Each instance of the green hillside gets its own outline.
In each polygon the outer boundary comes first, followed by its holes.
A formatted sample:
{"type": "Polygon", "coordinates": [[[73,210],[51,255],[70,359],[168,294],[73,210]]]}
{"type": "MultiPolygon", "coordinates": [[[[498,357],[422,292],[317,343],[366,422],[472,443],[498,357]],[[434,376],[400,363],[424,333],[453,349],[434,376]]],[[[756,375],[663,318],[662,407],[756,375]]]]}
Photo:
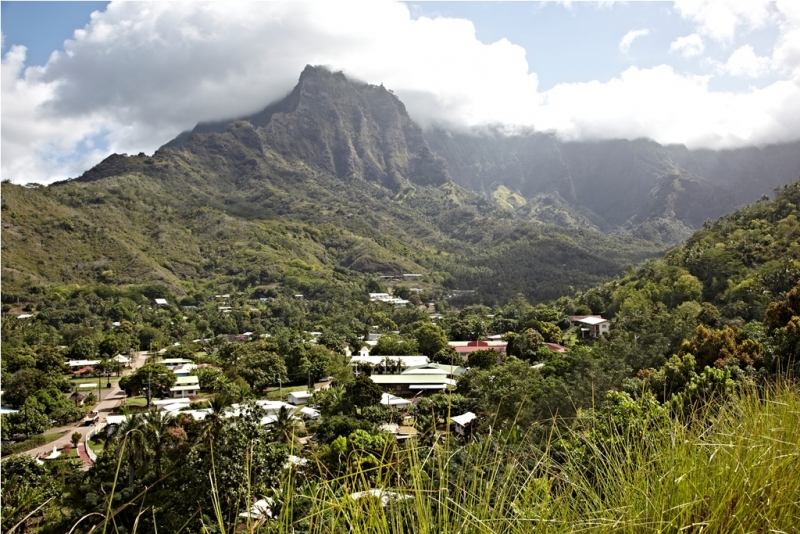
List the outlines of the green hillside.
{"type": "MultiPolygon", "coordinates": [[[[33,318],[3,320],[3,399],[22,413],[3,416],[3,432],[25,445],[47,430],[48,421],[75,421],[84,412],[65,400],[64,356],[109,355],[132,346],[169,346],[164,357],[181,356],[209,366],[195,370],[205,398],[190,407],[208,410],[204,418],[132,408],[134,415],[111,433],[101,433],[97,462],[86,470],[71,462],[38,463],[22,455],[3,460],[3,531],[19,522],[32,532],[107,530],[114,533],[163,531],[276,532],[673,532],[699,525],[707,532],[792,531],[798,515],[798,357],[800,353],[800,281],[798,248],[800,181],[779,191],[775,200],[758,202],[712,223],[660,260],[649,260],[609,282],[536,306],[519,296],[499,306],[444,307],[437,325],[420,309],[367,302],[354,283],[351,294],[334,303],[322,294],[305,301],[274,291],[263,301],[248,294],[195,299],[191,309],[150,304],[160,286],[59,288],[39,297],[33,318]],[[506,358],[474,352],[451,392],[422,395],[402,414],[380,403],[381,392],[364,373],[355,378],[342,353],[345,339],[357,349],[366,330],[385,334],[372,352],[385,355],[400,344],[447,363],[457,357],[445,342],[501,332],[508,342],[506,358]],[[260,416],[227,417],[233,401],[258,415],[255,399],[275,398],[277,387],[305,390],[307,379],[332,376],[331,388],[314,394],[321,419],[293,420],[286,411],[266,426],[260,416]],[[612,322],[609,335],[596,340],[583,336],[568,316],[601,313],[612,322]],[[274,521],[246,515],[259,499],[271,504],[274,521]],[[469,412],[477,416],[463,436],[456,430],[451,417],[469,412]],[[384,429],[403,422],[417,437],[399,441],[384,429]],[[241,342],[245,330],[268,336],[241,342]],[[565,344],[566,352],[551,351],[544,342],[565,344]],[[217,309],[220,301],[232,305],[230,314],[217,309]],[[311,328],[321,330],[315,344],[309,338],[311,328]]],[[[140,394],[145,378],[172,376],[158,364],[122,380],[132,396],[140,394]]],[[[288,264],[322,277],[327,272],[309,259],[288,264]]],[[[298,234],[307,226],[284,222],[283,230],[298,234]]],[[[291,238],[274,244],[291,250],[291,238]]]]}
{"type": "Polygon", "coordinates": [[[288,98],[253,116],[218,124],[201,125],[149,156],[113,155],[77,179],[32,189],[3,184],[3,293],[6,303],[36,292],[38,286],[56,283],[163,284],[177,294],[201,291],[214,292],[225,285],[243,291],[270,284],[284,285],[287,292],[306,292],[309,286],[351,279],[363,286],[370,276],[408,272],[424,274],[428,282],[447,288],[477,289],[480,301],[497,303],[521,291],[536,301],[558,297],[571,287],[584,288],[619,273],[624,266],[660,252],[664,246],[647,241],[607,236],[591,228],[574,230],[522,220],[498,204],[463,189],[450,180],[443,160],[430,150],[420,129],[409,118],[402,103],[385,88],[351,82],[339,74],[309,66],[288,98]],[[297,261],[309,267],[297,272],[297,261]]]}

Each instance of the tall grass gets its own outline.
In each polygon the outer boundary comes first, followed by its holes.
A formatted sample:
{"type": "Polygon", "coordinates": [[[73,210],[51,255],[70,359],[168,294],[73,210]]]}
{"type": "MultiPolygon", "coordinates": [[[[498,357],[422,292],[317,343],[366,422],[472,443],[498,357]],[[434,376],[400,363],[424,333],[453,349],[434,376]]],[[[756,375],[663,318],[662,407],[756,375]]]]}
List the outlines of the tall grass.
{"type": "Polygon", "coordinates": [[[752,387],[688,422],[664,417],[648,432],[617,430],[602,440],[590,440],[586,455],[554,455],[548,449],[560,439],[585,440],[588,436],[571,432],[556,434],[541,448],[514,434],[483,436],[462,447],[451,435],[432,446],[394,447],[375,463],[361,463],[354,452],[344,476],[306,481],[293,470],[287,472],[287,482],[274,494],[276,519],[214,525],[225,532],[396,533],[400,532],[442,534],[545,532],[638,533],[790,533],[800,531],[800,388],[784,383],[760,389],[752,387]],[[351,493],[377,489],[385,491],[382,496],[353,499],[351,493]]]}

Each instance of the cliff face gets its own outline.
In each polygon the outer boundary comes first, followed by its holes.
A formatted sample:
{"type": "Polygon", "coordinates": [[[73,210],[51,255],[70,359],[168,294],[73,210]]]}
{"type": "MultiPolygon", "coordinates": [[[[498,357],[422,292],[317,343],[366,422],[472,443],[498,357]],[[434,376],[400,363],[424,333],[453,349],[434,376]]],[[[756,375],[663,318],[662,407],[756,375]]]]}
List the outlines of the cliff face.
{"type": "MultiPolygon", "coordinates": [[[[674,242],[686,237],[705,220],[715,218],[745,203],[753,202],[776,187],[794,181],[800,173],[800,143],[760,148],[753,147],[727,151],[689,150],[682,146],[664,146],[647,139],[585,142],[562,142],[552,134],[535,132],[509,136],[486,130],[466,133],[435,130],[426,134],[432,148],[445,159],[453,181],[468,189],[489,196],[503,186],[527,199],[529,205],[541,204],[541,199],[557,200],[568,221],[591,221],[595,227],[605,232],[630,232],[642,235],[639,226],[645,224],[648,238],[674,242]],[[670,229],[664,233],[653,230],[666,224],[670,229]]],[[[549,210],[517,210],[517,215],[545,222],[539,215],[549,210]]]]}
{"type": "Polygon", "coordinates": [[[406,182],[421,185],[441,185],[450,180],[443,160],[430,149],[421,130],[410,118],[402,102],[386,88],[350,81],[341,73],[333,73],[322,68],[307,66],[303,72],[297,85],[286,98],[253,115],[234,121],[198,125],[189,135],[183,134],[165,146],[194,150],[213,142],[210,137],[232,131],[247,146],[262,155],[269,150],[345,180],[367,180],[397,191],[406,182]]]}

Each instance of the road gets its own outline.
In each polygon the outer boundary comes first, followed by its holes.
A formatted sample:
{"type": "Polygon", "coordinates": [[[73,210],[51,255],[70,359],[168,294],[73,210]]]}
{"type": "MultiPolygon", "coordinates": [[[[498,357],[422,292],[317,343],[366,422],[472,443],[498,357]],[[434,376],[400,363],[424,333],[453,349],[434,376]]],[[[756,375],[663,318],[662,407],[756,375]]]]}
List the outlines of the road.
{"type": "MultiPolygon", "coordinates": [[[[84,435],[93,427],[83,425],[83,420],[64,426],[48,429],[48,433],[63,431],[64,435],[53,441],[47,444],[21,453],[37,457],[43,454],[48,454],[52,452],[54,445],[59,449],[65,445],[71,442],[71,436],[76,431],[84,435]]],[[[103,400],[97,403],[94,409],[100,414],[100,423],[121,403],[125,396],[124,392],[121,391],[118,385],[114,385],[108,392],[103,400]]],[[[133,372],[144,364],[146,360],[148,351],[140,351],[135,359],[132,363],[130,368],[123,370],[123,376],[133,372]]]]}

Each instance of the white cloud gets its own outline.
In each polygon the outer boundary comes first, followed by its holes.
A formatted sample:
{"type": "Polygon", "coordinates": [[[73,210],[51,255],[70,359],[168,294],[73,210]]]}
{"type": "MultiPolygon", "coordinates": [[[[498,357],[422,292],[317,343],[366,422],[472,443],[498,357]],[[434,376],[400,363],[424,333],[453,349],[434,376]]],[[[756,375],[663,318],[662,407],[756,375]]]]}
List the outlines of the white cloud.
{"type": "Polygon", "coordinates": [[[781,32],[773,52],[773,67],[779,70],[793,72],[796,80],[800,82],[800,2],[783,0],[776,3],[777,10],[785,17],[779,24],[781,32]]]}
{"type": "Polygon", "coordinates": [[[726,63],[719,66],[719,71],[724,74],[728,74],[733,76],[757,78],[769,72],[771,61],[769,57],[760,57],[755,54],[753,47],[749,45],[745,45],[733,52],[726,63]]]}
{"type": "MultiPolygon", "coordinates": [[[[800,89],[797,83],[782,80],[762,89],[736,95],[710,91],[707,79],[679,73],[664,65],[649,69],[631,68],[608,82],[561,84],[545,92],[538,91],[538,77],[529,71],[524,49],[504,39],[487,45],[477,40],[473,24],[467,20],[421,17],[414,20],[405,4],[377,2],[355,3],[162,3],[114,2],[99,14],[42,67],[24,68],[25,48],[13,46],[2,60],[2,175],[20,183],[76,176],[110,152],[150,152],[199,121],[217,120],[254,112],[290,92],[305,64],[325,65],[358,79],[392,88],[420,124],[446,123],[461,125],[504,124],[549,129],[568,139],[647,136],[660,142],[717,148],[797,139],[800,135],[800,89]]],[[[792,71],[800,60],[797,35],[787,30],[775,53],[783,70],[792,71]]]]}
{"type": "Polygon", "coordinates": [[[621,40],[619,44],[619,50],[623,53],[627,54],[629,51],[633,41],[639,37],[649,35],[649,29],[642,29],[640,30],[633,30],[628,32],[621,40]]]}
{"type": "Polygon", "coordinates": [[[741,27],[760,28],[764,26],[770,18],[770,6],[775,3],[771,0],[744,0],[734,1],[712,0],[675,0],[675,7],[683,17],[696,23],[700,33],[718,41],[730,42],[741,27]]]}
{"type": "Polygon", "coordinates": [[[797,137],[800,126],[800,92],[793,82],[777,82],[762,90],[753,90],[744,94],[715,93],[708,90],[708,77],[682,76],[670,67],[663,65],[652,69],[629,68],[621,76],[606,83],[596,82],[558,85],[546,93],[546,106],[541,110],[553,129],[566,139],[650,137],[661,143],[683,143],[690,147],[707,147],[716,148],[740,146],[752,143],[770,143],[797,137]]]}
{"type": "Polygon", "coordinates": [[[670,48],[670,52],[680,52],[684,57],[689,58],[701,55],[704,50],[704,45],[702,37],[695,33],[686,36],[680,37],[671,43],[670,48]]]}

